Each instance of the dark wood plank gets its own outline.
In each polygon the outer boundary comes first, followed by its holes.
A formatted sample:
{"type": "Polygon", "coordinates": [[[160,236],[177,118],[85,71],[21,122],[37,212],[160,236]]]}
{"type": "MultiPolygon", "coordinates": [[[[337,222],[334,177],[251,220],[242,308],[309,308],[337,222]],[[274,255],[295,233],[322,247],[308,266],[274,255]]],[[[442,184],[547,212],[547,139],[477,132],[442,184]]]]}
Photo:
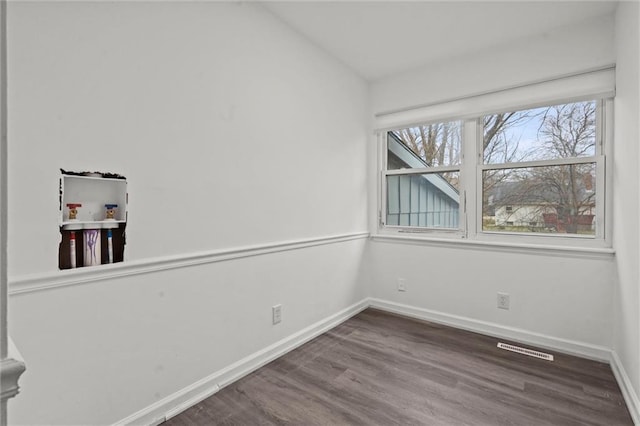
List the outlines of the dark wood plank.
{"type": "Polygon", "coordinates": [[[555,361],[551,362],[497,349],[497,342],[514,343],[483,335],[375,310],[368,309],[317,338],[283,356],[166,422],[165,426],[202,425],[324,425],[333,424],[380,425],[633,425],[632,421],[609,365],[594,361],[542,350],[555,356],[555,361]]]}

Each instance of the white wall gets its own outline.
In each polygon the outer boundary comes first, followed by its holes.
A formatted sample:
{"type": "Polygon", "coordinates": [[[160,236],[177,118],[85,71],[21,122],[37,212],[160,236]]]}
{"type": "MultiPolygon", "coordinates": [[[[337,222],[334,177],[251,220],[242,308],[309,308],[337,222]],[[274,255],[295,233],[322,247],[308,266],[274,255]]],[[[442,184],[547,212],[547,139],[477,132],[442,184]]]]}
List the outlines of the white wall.
{"type": "Polygon", "coordinates": [[[116,171],[129,179],[128,259],[133,260],[158,256],[346,232],[365,229],[366,176],[356,160],[364,155],[367,126],[367,87],[362,80],[295,35],[259,7],[245,4],[110,4],[106,2],[74,2],[70,3],[12,3],[9,8],[10,180],[10,273],[11,277],[57,270],[58,169],[116,171]]]}
{"type": "Polygon", "coordinates": [[[640,139],[640,8],[637,2],[621,2],[618,7],[616,17],[616,49],[617,59],[616,80],[617,92],[615,103],[615,136],[616,142],[614,160],[614,245],[616,249],[616,261],[618,281],[614,298],[614,336],[613,347],[619,357],[635,391],[636,395],[640,395],[640,295],[638,287],[640,283],[640,228],[638,221],[640,214],[639,172],[640,150],[637,145],[640,139]]]}
{"type": "MultiPolygon", "coordinates": [[[[0,1],[0,110],[0,204],[6,205],[8,192],[7,171],[7,142],[6,138],[7,132],[7,114],[6,105],[7,95],[6,84],[7,78],[5,54],[6,56],[6,1],[0,1]]],[[[0,360],[5,359],[7,355],[7,341],[6,337],[7,327],[7,302],[5,297],[7,289],[7,221],[6,214],[3,213],[0,222],[0,292],[3,300],[0,301],[0,347],[0,360]]]]}
{"type": "MultiPolygon", "coordinates": [[[[367,83],[288,29],[259,6],[249,4],[185,3],[12,2],[9,6],[9,210],[10,284],[35,276],[44,281],[76,276],[57,270],[59,168],[118,172],[129,180],[129,216],[125,257],[143,266],[160,256],[187,256],[199,252],[366,231],[368,104],[367,83]]],[[[10,296],[10,333],[29,367],[22,379],[23,392],[10,406],[10,424],[104,424],[115,422],[244,357],[362,300],[366,296],[358,273],[365,241],[361,239],[217,263],[112,279],[10,296]],[[283,304],[283,323],[271,326],[271,305],[283,304]]]]}
{"type": "Polygon", "coordinates": [[[545,33],[535,37],[513,40],[508,44],[496,46],[491,49],[478,51],[474,54],[456,58],[383,79],[373,83],[371,90],[373,113],[379,113],[408,108],[458,97],[471,95],[600,67],[615,63],[615,54],[613,50],[613,18],[603,17],[595,20],[545,33]]]}
{"type": "Polygon", "coordinates": [[[114,423],[182,389],[364,298],[364,289],[356,283],[365,239],[342,244],[323,246],[163,272],[15,296],[11,298],[11,334],[25,359],[28,368],[21,379],[22,393],[9,404],[9,424],[29,424],[92,425],[114,423]],[[283,304],[283,322],[277,326],[271,326],[271,305],[283,304]]]}
{"type": "MultiPolygon", "coordinates": [[[[392,302],[410,305],[420,309],[441,312],[451,316],[461,316],[471,321],[491,323],[497,327],[519,329],[531,334],[546,336],[548,341],[565,342],[571,341],[580,342],[588,353],[590,346],[606,350],[611,344],[613,289],[615,285],[615,270],[612,256],[601,256],[596,258],[492,249],[488,247],[464,248],[409,244],[374,241],[369,248],[371,296],[392,302]],[[496,294],[500,290],[511,295],[511,310],[496,310],[496,294]],[[407,278],[408,291],[404,294],[396,291],[396,278],[407,278]]],[[[515,40],[510,44],[382,80],[372,84],[372,103],[374,114],[497,89],[610,65],[616,61],[613,43],[613,19],[606,18],[548,33],[531,39],[515,40]]],[[[370,197],[376,199],[376,189],[373,184],[370,188],[370,197]]],[[[371,181],[375,183],[377,175],[370,173],[371,181]]],[[[370,223],[376,223],[372,215],[370,223]]]]}
{"type": "MultiPolygon", "coordinates": [[[[10,3],[9,8],[9,179],[9,281],[66,277],[57,270],[58,168],[119,172],[128,177],[130,197],[126,255],[129,263],[152,261],[158,257],[357,232],[367,228],[366,203],[375,203],[375,151],[369,137],[370,113],[413,106],[615,63],[613,19],[603,19],[545,34],[373,83],[369,103],[367,84],[255,5],[206,3],[70,3],[10,3]]],[[[615,219],[627,224],[637,238],[616,248],[623,256],[581,257],[357,240],[197,266],[112,279],[11,296],[9,330],[29,367],[22,379],[23,393],[10,403],[10,424],[108,424],[126,416],[369,296],[597,348],[617,348],[638,389],[638,266],[637,198],[631,205],[620,200],[615,219]],[[511,311],[496,310],[496,291],[511,293],[511,311]],[[282,303],[284,322],[274,328],[270,323],[271,305],[282,303]],[[620,278],[614,325],[614,293],[617,266],[620,278]],[[407,279],[407,293],[395,291],[398,277],[407,279]],[[620,333],[612,337],[613,324],[620,333]]],[[[627,118],[617,119],[616,128],[637,141],[637,99],[631,95],[627,118]]],[[[637,51],[618,83],[632,88],[638,68],[637,51]]],[[[636,147],[619,172],[638,181],[632,160],[639,156],[636,147]]],[[[638,47],[617,37],[618,55],[638,47]]],[[[638,22],[618,14],[618,31],[638,22]]]]}
{"type": "MultiPolygon", "coordinates": [[[[7,197],[7,147],[6,136],[7,132],[6,89],[6,62],[5,58],[6,50],[6,1],[0,0],[0,204],[6,205],[7,197]]],[[[8,357],[7,318],[7,309],[8,305],[6,296],[8,287],[7,278],[7,225],[6,216],[3,211],[0,220],[0,329],[0,364],[8,357]]],[[[4,426],[7,422],[7,402],[4,396],[0,396],[0,425],[4,426]]]]}
{"type": "Polygon", "coordinates": [[[444,313],[444,321],[461,319],[469,325],[474,321],[493,324],[493,331],[499,334],[507,329],[517,329],[525,339],[534,337],[539,344],[559,347],[569,351],[582,351],[585,356],[597,356],[611,346],[612,309],[611,304],[615,273],[613,259],[606,257],[586,258],[557,254],[527,254],[511,249],[498,250],[487,247],[472,249],[465,249],[398,242],[374,241],[369,246],[371,287],[370,295],[375,298],[423,309],[436,320],[444,313]],[[510,310],[496,309],[498,291],[510,294],[510,310]],[[406,279],[406,292],[397,292],[397,278],[406,279]]]}

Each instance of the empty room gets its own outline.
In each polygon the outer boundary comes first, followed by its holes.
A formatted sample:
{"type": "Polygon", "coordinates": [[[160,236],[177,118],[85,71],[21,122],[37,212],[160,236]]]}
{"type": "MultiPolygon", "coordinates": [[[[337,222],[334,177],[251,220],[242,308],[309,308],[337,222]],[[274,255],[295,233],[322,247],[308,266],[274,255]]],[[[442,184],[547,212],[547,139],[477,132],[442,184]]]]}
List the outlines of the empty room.
{"type": "Polygon", "coordinates": [[[636,1],[100,1],[44,1],[0,0],[0,332],[2,425],[137,425],[280,424],[303,425],[640,425],[640,3],[636,1]]]}

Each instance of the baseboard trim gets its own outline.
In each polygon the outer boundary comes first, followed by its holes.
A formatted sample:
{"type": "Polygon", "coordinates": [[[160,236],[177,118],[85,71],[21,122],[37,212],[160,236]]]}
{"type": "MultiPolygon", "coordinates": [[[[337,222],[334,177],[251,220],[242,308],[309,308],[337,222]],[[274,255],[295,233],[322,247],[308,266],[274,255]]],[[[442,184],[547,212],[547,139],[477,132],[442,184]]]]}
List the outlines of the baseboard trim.
{"type": "Polygon", "coordinates": [[[433,322],[483,334],[527,344],[546,349],[590,359],[606,362],[610,362],[610,348],[564,339],[520,329],[445,313],[375,298],[370,298],[369,305],[374,308],[414,318],[433,322]]]}
{"type": "Polygon", "coordinates": [[[156,272],[238,259],[329,244],[340,243],[369,237],[369,232],[352,233],[304,239],[210,251],[154,258],[104,265],[93,267],[72,269],[30,276],[10,277],[9,282],[8,295],[12,296],[70,286],[90,283],[100,281],[156,272]]]}
{"type": "Polygon", "coordinates": [[[611,351],[611,355],[610,364],[615,378],[620,388],[630,414],[635,425],[640,425],[640,400],[632,385],[631,381],[619,357],[615,351],[611,351]]]}
{"type": "Polygon", "coordinates": [[[366,298],[354,304],[228,366],[178,391],[114,424],[118,426],[141,425],[155,426],[173,417],[215,393],[219,390],[338,325],[369,307],[409,317],[441,324],[551,350],[554,351],[610,363],[615,377],[620,387],[626,403],[635,424],[640,425],[640,401],[622,364],[616,353],[608,348],[555,337],[468,318],[375,298],[366,298]]]}
{"type": "Polygon", "coordinates": [[[316,337],[331,329],[367,308],[370,302],[366,298],[283,339],[232,364],[178,391],[114,424],[118,426],[133,425],[147,425],[154,426],[177,415],[183,411],[215,393],[219,390],[316,337]]]}
{"type": "Polygon", "coordinates": [[[219,389],[217,383],[211,381],[210,377],[208,377],[188,386],[177,392],[117,422],[113,425],[121,426],[128,425],[141,425],[156,426],[212,395],[216,393],[219,389]]]}

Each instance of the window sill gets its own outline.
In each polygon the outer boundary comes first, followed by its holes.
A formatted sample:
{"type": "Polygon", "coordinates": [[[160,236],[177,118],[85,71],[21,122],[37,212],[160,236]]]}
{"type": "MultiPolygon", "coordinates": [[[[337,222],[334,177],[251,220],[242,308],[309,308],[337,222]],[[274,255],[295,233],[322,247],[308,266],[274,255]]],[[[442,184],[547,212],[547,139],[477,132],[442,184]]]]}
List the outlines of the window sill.
{"type": "Polygon", "coordinates": [[[459,249],[480,250],[489,250],[501,252],[532,254],[551,256],[583,257],[590,258],[612,258],[615,254],[614,248],[597,247],[585,247],[565,246],[553,244],[538,244],[490,241],[478,240],[447,238],[438,238],[422,235],[418,236],[412,235],[384,234],[380,233],[371,236],[371,240],[375,241],[395,243],[405,243],[421,245],[459,249]]]}

